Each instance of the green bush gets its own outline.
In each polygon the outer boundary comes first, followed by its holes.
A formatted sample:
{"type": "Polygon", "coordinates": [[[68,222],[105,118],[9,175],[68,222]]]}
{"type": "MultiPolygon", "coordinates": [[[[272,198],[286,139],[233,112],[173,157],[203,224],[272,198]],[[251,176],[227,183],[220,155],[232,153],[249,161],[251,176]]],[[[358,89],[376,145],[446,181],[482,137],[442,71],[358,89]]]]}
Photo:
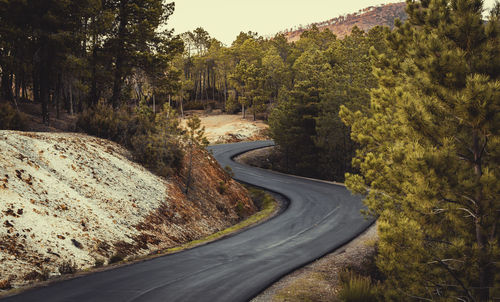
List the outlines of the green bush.
{"type": "Polygon", "coordinates": [[[172,174],[175,171],[180,168],[182,161],[183,154],[177,140],[174,138],[162,136],[155,133],[150,133],[146,135],[137,135],[132,138],[131,147],[135,159],[140,163],[157,174],[165,177],[172,174]]]}
{"type": "Polygon", "coordinates": [[[218,188],[217,186],[217,190],[220,194],[224,194],[227,190],[227,186],[225,182],[223,181],[219,181],[218,188]]]}
{"type": "Polygon", "coordinates": [[[96,258],[95,260],[94,267],[99,268],[97,267],[102,267],[104,264],[104,259],[100,258],[96,258]]]}
{"type": "Polygon", "coordinates": [[[245,216],[245,210],[244,205],[241,201],[237,203],[236,207],[236,211],[237,215],[241,218],[245,216]]]}
{"type": "Polygon", "coordinates": [[[125,107],[115,110],[109,105],[100,102],[95,108],[90,108],[80,114],[77,123],[77,128],[89,134],[103,138],[112,140],[122,145],[131,151],[136,161],[142,164],[158,175],[165,176],[171,175],[174,171],[180,168],[183,155],[177,136],[179,132],[177,119],[174,111],[166,104],[161,112],[155,115],[149,107],[142,103],[134,110],[125,107]]]}
{"type": "Polygon", "coordinates": [[[77,268],[75,263],[71,261],[64,261],[59,265],[58,270],[60,274],[72,274],[76,272],[77,268]]]}
{"type": "Polygon", "coordinates": [[[115,111],[110,105],[101,102],[94,108],[89,108],[83,111],[79,116],[76,124],[78,129],[91,135],[114,141],[127,147],[130,147],[130,140],[135,134],[137,130],[139,121],[133,114],[130,109],[123,107],[115,111]]]}
{"type": "Polygon", "coordinates": [[[271,201],[273,200],[271,196],[270,196],[262,190],[251,187],[247,187],[248,190],[251,198],[256,206],[260,209],[264,208],[265,206],[266,201],[271,201]]]}
{"type": "Polygon", "coordinates": [[[6,103],[0,103],[0,129],[5,130],[26,130],[27,126],[27,117],[23,113],[19,112],[13,108],[10,104],[6,103]]]}
{"type": "Polygon", "coordinates": [[[226,165],[224,168],[224,169],[226,172],[230,177],[234,177],[234,173],[232,169],[229,165],[226,165]]]}
{"type": "Polygon", "coordinates": [[[204,110],[205,108],[204,103],[201,101],[189,101],[191,102],[186,102],[183,107],[184,110],[204,110]]]}
{"type": "Polygon", "coordinates": [[[355,273],[350,270],[345,270],[340,273],[340,279],[342,287],[338,294],[338,298],[342,301],[347,302],[373,302],[377,301],[378,294],[378,290],[377,285],[373,284],[371,278],[367,276],[362,276],[355,273]]]}
{"type": "Polygon", "coordinates": [[[125,259],[125,255],[121,253],[117,252],[117,253],[111,256],[108,262],[108,264],[111,264],[123,261],[125,259]]]}

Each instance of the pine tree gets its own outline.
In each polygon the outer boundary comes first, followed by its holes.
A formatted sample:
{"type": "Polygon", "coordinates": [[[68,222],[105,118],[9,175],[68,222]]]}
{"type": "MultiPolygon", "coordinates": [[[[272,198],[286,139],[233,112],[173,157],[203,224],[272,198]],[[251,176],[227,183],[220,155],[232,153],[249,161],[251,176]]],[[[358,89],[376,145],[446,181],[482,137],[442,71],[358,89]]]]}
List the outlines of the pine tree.
{"type": "Polygon", "coordinates": [[[366,111],[351,111],[343,106],[341,115],[346,124],[352,128],[352,138],[362,146],[353,162],[362,172],[358,175],[346,175],[349,188],[355,192],[366,194],[365,202],[371,212],[379,217],[380,242],[377,263],[387,277],[386,299],[399,300],[419,299],[432,300],[488,301],[499,296],[499,266],[500,160],[500,67],[499,14],[493,12],[486,23],[482,19],[482,0],[408,0],[409,20],[404,24],[398,22],[395,31],[387,36],[390,52],[378,56],[375,71],[380,87],[372,91],[371,107],[366,111]]]}
{"type": "MultiPolygon", "coordinates": [[[[358,110],[369,106],[369,95],[370,89],[376,87],[376,81],[371,71],[371,60],[369,54],[370,47],[374,47],[382,37],[382,28],[376,27],[366,34],[354,26],[351,35],[331,45],[326,52],[330,65],[332,65],[333,73],[327,88],[321,96],[320,109],[317,120],[315,142],[319,149],[320,165],[325,168],[319,176],[343,182],[345,173],[352,171],[351,162],[355,154],[356,145],[350,138],[350,130],[341,121],[339,115],[340,106],[343,105],[352,110],[358,110]]],[[[383,52],[383,46],[377,46],[383,52]]]]}
{"type": "MultiPolygon", "coordinates": [[[[114,58],[113,91],[111,102],[116,109],[121,103],[123,84],[127,76],[131,75],[133,67],[145,67],[143,63],[149,61],[143,59],[143,55],[153,55],[158,53],[165,54],[164,50],[168,50],[171,55],[182,50],[181,45],[177,39],[171,40],[172,36],[172,31],[161,31],[158,29],[165,25],[168,19],[174,10],[174,3],[165,4],[160,0],[114,0],[111,6],[115,9],[114,32],[108,42],[108,46],[114,58]]],[[[161,59],[161,56],[156,56],[156,59],[161,59]]]]}

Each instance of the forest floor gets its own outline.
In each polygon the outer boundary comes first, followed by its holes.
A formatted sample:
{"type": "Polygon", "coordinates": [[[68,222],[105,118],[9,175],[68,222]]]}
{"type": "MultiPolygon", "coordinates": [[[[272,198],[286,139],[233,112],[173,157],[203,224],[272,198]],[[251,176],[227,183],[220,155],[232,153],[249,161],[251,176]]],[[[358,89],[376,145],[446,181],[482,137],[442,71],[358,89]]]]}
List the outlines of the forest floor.
{"type": "Polygon", "coordinates": [[[182,120],[181,125],[185,126],[188,118],[193,115],[198,115],[201,121],[201,125],[205,127],[205,134],[211,145],[212,144],[232,143],[236,142],[245,141],[266,140],[269,139],[268,132],[268,126],[264,121],[260,120],[253,121],[253,116],[248,116],[244,119],[241,114],[222,114],[219,109],[209,113],[207,113],[202,110],[186,111],[186,118],[182,120]]]}
{"type": "MultiPolygon", "coordinates": [[[[201,125],[205,127],[205,134],[211,145],[212,144],[231,143],[235,142],[246,141],[265,140],[269,139],[268,130],[269,126],[264,121],[260,120],[253,121],[253,116],[249,115],[244,119],[241,114],[224,114],[219,110],[215,110],[211,112],[207,112],[203,110],[192,110],[185,112],[185,118],[181,120],[181,126],[185,127],[188,118],[193,115],[198,115],[201,121],[201,125]]],[[[27,116],[27,131],[42,132],[75,132],[77,116],[68,114],[65,110],[61,110],[59,119],[56,118],[56,112],[54,108],[49,108],[49,113],[50,121],[49,125],[43,125],[40,110],[40,105],[29,102],[19,102],[19,109],[27,116]]]]}

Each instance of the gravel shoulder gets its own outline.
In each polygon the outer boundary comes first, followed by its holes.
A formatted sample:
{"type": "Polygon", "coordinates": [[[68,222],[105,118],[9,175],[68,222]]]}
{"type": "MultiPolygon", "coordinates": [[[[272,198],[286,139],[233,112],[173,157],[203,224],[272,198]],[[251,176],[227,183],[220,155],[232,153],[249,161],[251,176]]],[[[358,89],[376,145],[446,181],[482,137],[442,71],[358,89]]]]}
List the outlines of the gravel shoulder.
{"type": "Polygon", "coordinates": [[[271,301],[275,302],[284,301],[335,301],[339,288],[339,272],[346,267],[358,265],[373,253],[375,244],[378,239],[376,223],[359,236],[344,246],[304,267],[301,268],[279,280],[270,287],[253,299],[252,302],[264,302],[271,301]]]}

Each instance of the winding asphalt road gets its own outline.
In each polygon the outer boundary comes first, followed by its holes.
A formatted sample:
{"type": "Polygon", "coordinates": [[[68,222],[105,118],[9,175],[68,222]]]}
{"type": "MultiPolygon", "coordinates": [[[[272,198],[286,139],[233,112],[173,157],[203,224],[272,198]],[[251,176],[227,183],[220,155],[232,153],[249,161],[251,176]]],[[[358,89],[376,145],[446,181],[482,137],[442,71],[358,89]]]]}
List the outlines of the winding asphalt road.
{"type": "Polygon", "coordinates": [[[47,287],[31,290],[19,295],[10,297],[1,301],[125,301],[129,302],[136,301],[248,301],[285,274],[314,260],[339,247],[366,229],[373,222],[364,219],[360,213],[362,203],[359,197],[352,196],[344,187],[326,183],[285,175],[243,165],[230,160],[236,155],[252,149],[272,145],[272,141],[219,145],[210,147],[215,157],[223,167],[227,165],[231,166],[237,180],[265,188],[286,196],[290,201],[288,208],[280,215],[264,223],[233,236],[197,248],[147,261],[62,282],[47,287]]]}

